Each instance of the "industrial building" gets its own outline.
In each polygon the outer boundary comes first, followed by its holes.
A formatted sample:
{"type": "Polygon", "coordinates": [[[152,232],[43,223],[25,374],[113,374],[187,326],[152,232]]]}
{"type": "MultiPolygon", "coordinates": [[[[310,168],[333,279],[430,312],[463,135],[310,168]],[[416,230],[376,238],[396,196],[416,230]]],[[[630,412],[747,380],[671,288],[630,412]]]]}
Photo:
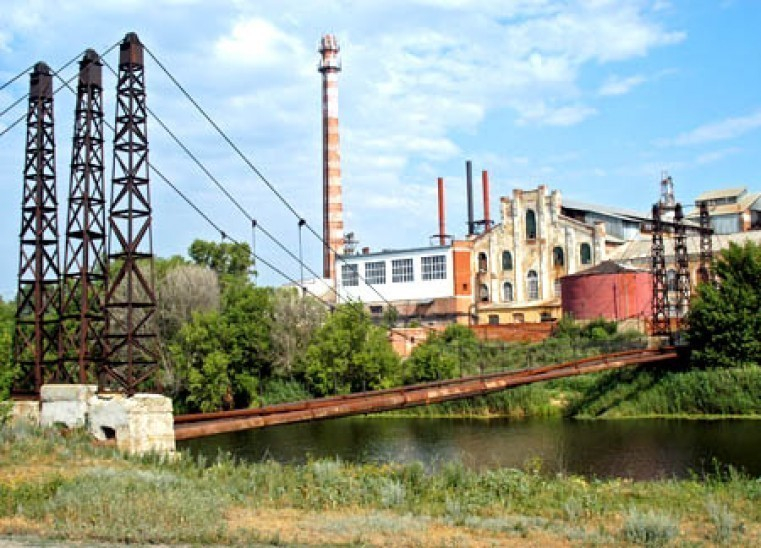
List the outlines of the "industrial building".
{"type": "Polygon", "coordinates": [[[745,187],[714,190],[702,193],[695,199],[695,209],[686,215],[687,220],[697,221],[700,216],[699,208],[701,203],[705,203],[708,207],[708,213],[711,227],[715,234],[725,235],[761,229],[761,192],[749,193],[745,187]]]}

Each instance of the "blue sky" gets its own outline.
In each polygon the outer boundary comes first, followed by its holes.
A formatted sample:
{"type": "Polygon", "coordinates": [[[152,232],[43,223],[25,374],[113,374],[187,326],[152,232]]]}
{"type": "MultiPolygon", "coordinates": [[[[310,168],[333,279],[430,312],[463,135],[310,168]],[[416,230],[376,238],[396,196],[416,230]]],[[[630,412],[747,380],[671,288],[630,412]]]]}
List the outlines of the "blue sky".
{"type": "MultiPolygon", "coordinates": [[[[346,229],[355,231],[362,245],[375,249],[420,246],[436,231],[436,176],[446,179],[448,232],[461,236],[465,229],[464,161],[472,158],[476,173],[488,169],[492,184],[492,216],[496,216],[499,196],[543,183],[573,199],[646,211],[657,198],[660,174],[665,169],[674,177],[677,199],[688,204],[703,190],[734,185],[761,191],[761,39],[761,2],[750,0],[699,1],[627,0],[552,1],[420,0],[365,2],[146,0],[10,0],[0,10],[0,82],[4,82],[39,59],[57,68],[89,46],[101,52],[134,30],[318,232],[321,226],[320,76],[316,71],[318,38],[325,32],[335,32],[342,47],[343,67],[339,94],[346,229]]],[[[295,251],[298,240],[297,222],[191,108],[156,65],[147,62],[148,103],[231,190],[262,225],[295,251]]],[[[237,239],[250,239],[249,224],[154,123],[150,126],[151,160],[237,239]]],[[[24,130],[21,125],[0,139],[0,254],[0,296],[9,297],[15,293],[24,130]]],[[[154,252],[163,256],[184,252],[195,237],[215,239],[216,235],[158,179],[153,180],[154,252]]],[[[61,231],[64,227],[73,109],[72,95],[64,90],[56,96],[56,132],[61,231]]],[[[256,252],[298,278],[298,265],[259,234],[256,252]]],[[[313,270],[321,271],[321,252],[316,238],[304,234],[304,256],[313,270]]],[[[0,111],[27,91],[27,77],[0,92],[0,111]]],[[[106,117],[113,120],[114,80],[106,74],[106,117]]],[[[286,280],[261,267],[261,283],[280,284],[286,280]]],[[[1,129],[24,113],[23,104],[0,119],[1,129]]],[[[116,66],[114,53],[106,61],[116,66]]]]}

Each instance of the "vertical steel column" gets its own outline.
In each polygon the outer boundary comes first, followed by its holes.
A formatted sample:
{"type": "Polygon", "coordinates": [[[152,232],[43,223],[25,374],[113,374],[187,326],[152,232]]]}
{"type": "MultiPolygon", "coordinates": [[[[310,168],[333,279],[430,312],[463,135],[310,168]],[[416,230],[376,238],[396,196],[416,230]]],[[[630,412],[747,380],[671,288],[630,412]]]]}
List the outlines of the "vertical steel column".
{"type": "Polygon", "coordinates": [[[711,281],[711,267],[713,258],[712,247],[712,231],[710,221],[710,217],[707,200],[699,202],[700,222],[700,253],[699,274],[700,282],[707,283],[711,281]]]}
{"type": "Polygon", "coordinates": [[[660,204],[654,204],[652,210],[653,225],[651,254],[652,276],[652,335],[666,335],[670,334],[669,318],[667,313],[668,305],[668,290],[666,280],[665,250],[663,240],[663,225],[661,221],[660,204]]]}
{"type": "Polygon", "coordinates": [[[681,204],[677,203],[675,207],[675,254],[677,291],[675,312],[678,324],[680,328],[689,308],[691,289],[686,231],[683,220],[684,220],[683,210],[681,204]]]}
{"type": "Polygon", "coordinates": [[[103,372],[99,379],[99,389],[120,389],[131,395],[138,391],[156,390],[157,386],[155,377],[158,367],[157,337],[155,329],[156,298],[154,284],[148,156],[147,117],[143,55],[143,46],[135,33],[128,33],[121,44],[118,80],[111,197],[109,214],[108,266],[106,300],[107,349],[103,372]]]}
{"type": "Polygon", "coordinates": [[[103,142],[102,64],[96,51],[87,50],[80,64],[74,127],[62,290],[61,361],[60,378],[82,384],[95,382],[103,360],[104,338],[104,279],[107,268],[105,254],[105,216],[103,142]]]}
{"type": "Polygon", "coordinates": [[[58,334],[61,308],[56,185],[52,72],[45,63],[36,63],[31,76],[27,120],[27,132],[23,187],[16,321],[13,346],[14,360],[21,370],[13,388],[14,393],[38,395],[42,384],[55,377],[58,361],[58,334]]]}

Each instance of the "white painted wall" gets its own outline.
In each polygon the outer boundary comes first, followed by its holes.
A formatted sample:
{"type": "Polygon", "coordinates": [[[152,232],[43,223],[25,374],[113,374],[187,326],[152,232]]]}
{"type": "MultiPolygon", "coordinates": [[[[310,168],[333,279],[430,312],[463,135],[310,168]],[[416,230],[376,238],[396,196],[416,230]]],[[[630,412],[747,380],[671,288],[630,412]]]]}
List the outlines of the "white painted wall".
{"type": "Polygon", "coordinates": [[[351,301],[360,301],[367,303],[390,301],[421,301],[435,298],[450,297],[454,296],[453,269],[453,256],[451,246],[436,246],[432,247],[353,255],[345,255],[336,262],[338,293],[342,302],[351,301]],[[446,259],[446,279],[422,280],[422,256],[444,255],[446,259]],[[414,278],[412,282],[392,282],[392,260],[412,258],[414,278]],[[369,286],[365,283],[365,263],[383,261],[386,265],[386,283],[369,286]],[[343,286],[343,264],[358,265],[359,286],[343,286]]]}

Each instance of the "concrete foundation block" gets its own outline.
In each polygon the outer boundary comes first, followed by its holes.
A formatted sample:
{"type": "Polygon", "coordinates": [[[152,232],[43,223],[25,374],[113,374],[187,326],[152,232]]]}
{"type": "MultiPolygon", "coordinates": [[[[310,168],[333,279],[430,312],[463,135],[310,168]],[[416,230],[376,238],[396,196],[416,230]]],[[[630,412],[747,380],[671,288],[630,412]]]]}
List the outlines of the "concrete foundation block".
{"type": "Polygon", "coordinates": [[[92,435],[98,440],[115,439],[119,449],[135,454],[154,452],[164,454],[173,454],[175,450],[174,425],[171,399],[155,394],[137,394],[129,398],[120,395],[96,397],[90,401],[89,428],[92,435]]]}
{"type": "Polygon", "coordinates": [[[57,425],[63,425],[69,428],[84,427],[87,423],[89,402],[94,396],[98,387],[94,385],[67,385],[47,384],[42,386],[40,394],[41,399],[40,422],[41,427],[49,427],[57,425]]]}
{"type": "Polygon", "coordinates": [[[25,423],[30,425],[37,426],[40,424],[40,402],[36,401],[13,401],[11,404],[10,415],[9,417],[11,425],[17,425],[21,423],[25,423]]]}

